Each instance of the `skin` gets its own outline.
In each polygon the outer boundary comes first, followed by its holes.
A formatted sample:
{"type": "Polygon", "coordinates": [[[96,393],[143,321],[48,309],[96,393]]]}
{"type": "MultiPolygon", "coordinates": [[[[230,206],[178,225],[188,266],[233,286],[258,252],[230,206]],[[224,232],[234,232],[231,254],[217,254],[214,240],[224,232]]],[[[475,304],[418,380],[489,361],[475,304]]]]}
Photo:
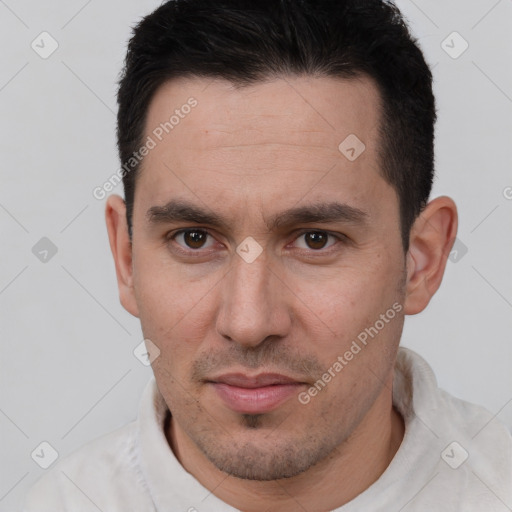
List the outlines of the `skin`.
{"type": "Polygon", "coordinates": [[[397,452],[404,435],[404,422],[392,405],[393,369],[405,315],[421,312],[439,287],[457,228],[457,207],[448,196],[431,200],[411,229],[409,252],[404,254],[400,236],[399,202],[395,190],[380,176],[377,152],[380,99],[375,83],[364,77],[352,81],[322,77],[284,77],[238,89],[224,80],[182,79],[163,84],[152,100],[146,122],[146,136],[192,96],[199,104],[145,157],[136,187],[133,221],[133,245],[129,240],[122,197],[109,196],[106,208],[106,220],[123,307],[141,320],[143,333],[161,350],[152,365],[157,384],[173,416],[165,429],[169,444],[185,469],[226,503],[245,511],[333,510],[351,500],[378,479],[397,452]],[[266,372],[281,373],[301,382],[296,393],[307,391],[367,327],[371,326],[396,303],[402,310],[305,406],[294,396],[274,410],[257,416],[233,412],[205,380],[222,373],[240,372],[251,376],[266,372]],[[365,212],[364,222],[318,221],[269,229],[266,220],[290,208],[332,201],[344,203],[365,212]],[[185,200],[226,220],[221,228],[188,221],[151,222],[146,212],[154,206],[162,206],[172,199],[185,200]],[[349,161],[337,147],[350,134],[356,134],[367,148],[355,161],[349,161]],[[250,264],[235,251],[248,235],[262,247],[262,253],[250,264]],[[178,229],[203,230],[197,237],[172,236],[178,229]]]}

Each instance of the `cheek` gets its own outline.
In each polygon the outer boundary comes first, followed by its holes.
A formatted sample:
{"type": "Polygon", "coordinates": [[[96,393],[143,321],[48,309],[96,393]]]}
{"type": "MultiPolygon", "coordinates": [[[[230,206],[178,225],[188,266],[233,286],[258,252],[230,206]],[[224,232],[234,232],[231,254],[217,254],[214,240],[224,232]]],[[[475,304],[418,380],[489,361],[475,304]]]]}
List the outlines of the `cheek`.
{"type": "Polygon", "coordinates": [[[160,350],[159,356],[152,362],[152,368],[159,386],[165,387],[162,391],[169,405],[178,408],[186,408],[191,415],[194,410],[195,396],[198,390],[192,388],[193,384],[190,378],[194,362],[198,357],[202,346],[208,338],[212,323],[211,309],[206,298],[201,300],[193,293],[174,293],[166,295],[159,300],[150,299],[152,290],[147,290],[149,295],[140,318],[143,333],[145,338],[149,338],[160,350]]]}
{"type": "Polygon", "coordinates": [[[194,345],[204,339],[207,328],[211,323],[212,307],[212,298],[215,293],[215,285],[218,280],[218,276],[206,275],[201,279],[192,280],[184,278],[178,265],[174,265],[168,261],[159,262],[157,258],[138,258],[136,270],[134,266],[134,282],[135,294],[139,310],[142,330],[145,337],[151,339],[159,348],[163,355],[172,352],[173,359],[180,360],[181,355],[180,351],[189,354],[194,352],[194,345]]]}
{"type": "Polygon", "coordinates": [[[354,336],[362,329],[372,324],[398,299],[398,284],[401,274],[388,254],[386,257],[372,256],[355,264],[337,268],[331,273],[321,276],[295,276],[291,287],[298,298],[297,305],[301,307],[302,313],[297,313],[297,318],[308,318],[309,327],[319,332],[323,330],[327,335],[323,337],[331,343],[335,340],[342,343],[349,337],[354,336]]]}

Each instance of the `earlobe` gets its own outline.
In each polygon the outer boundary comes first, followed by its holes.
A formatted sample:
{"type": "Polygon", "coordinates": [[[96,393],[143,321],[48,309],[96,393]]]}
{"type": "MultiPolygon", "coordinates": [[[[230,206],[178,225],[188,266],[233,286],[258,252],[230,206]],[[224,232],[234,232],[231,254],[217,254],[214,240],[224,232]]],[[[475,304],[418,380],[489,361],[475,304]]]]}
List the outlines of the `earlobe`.
{"type": "Polygon", "coordinates": [[[105,210],[105,217],[109,239],[110,246],[114,260],[121,304],[131,314],[138,317],[138,309],[135,297],[133,282],[133,274],[132,245],[129,237],[126,216],[126,206],[124,201],[119,195],[113,195],[108,197],[105,210]]]}
{"type": "Polygon", "coordinates": [[[424,310],[442,282],[447,260],[457,232],[458,219],[456,205],[450,197],[442,196],[431,201],[417,218],[411,230],[409,249],[407,256],[407,277],[405,307],[405,314],[413,315],[424,310]]]}

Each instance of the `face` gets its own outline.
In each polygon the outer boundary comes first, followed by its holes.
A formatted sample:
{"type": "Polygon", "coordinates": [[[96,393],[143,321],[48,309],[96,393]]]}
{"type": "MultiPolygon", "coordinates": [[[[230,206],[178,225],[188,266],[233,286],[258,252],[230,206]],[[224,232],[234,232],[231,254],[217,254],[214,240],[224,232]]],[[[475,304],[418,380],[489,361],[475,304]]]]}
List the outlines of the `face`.
{"type": "Polygon", "coordinates": [[[378,152],[379,94],[370,79],[289,78],[238,88],[223,80],[189,79],[170,82],[159,89],[150,106],[145,131],[157,143],[146,156],[136,186],[133,220],[133,312],[140,318],[144,336],[157,346],[161,355],[152,363],[157,384],[171,411],[174,433],[192,444],[218,468],[240,478],[267,480],[298,475],[326,458],[352,434],[379,400],[390,377],[402,329],[405,259],[401,243],[398,199],[394,189],[380,176],[378,152]],[[168,134],[160,128],[178,110],[168,134]]]}

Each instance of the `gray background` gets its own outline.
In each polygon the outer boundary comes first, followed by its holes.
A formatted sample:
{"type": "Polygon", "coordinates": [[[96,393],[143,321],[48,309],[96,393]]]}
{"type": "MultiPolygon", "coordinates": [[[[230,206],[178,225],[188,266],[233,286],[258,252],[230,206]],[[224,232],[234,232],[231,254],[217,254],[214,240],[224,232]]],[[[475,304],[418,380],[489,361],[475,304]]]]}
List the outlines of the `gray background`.
{"type": "MultiPolygon", "coordinates": [[[[0,303],[1,364],[0,373],[0,511],[16,510],[28,487],[45,472],[35,463],[30,454],[45,440],[63,457],[89,440],[135,419],[140,394],[151,373],[132,353],[142,339],[139,323],[119,305],[115,273],[104,223],[104,201],[96,200],[91,193],[118,169],[115,141],[116,86],[132,24],[160,3],[148,0],[88,0],[46,1],[0,0],[0,40],[3,61],[0,67],[1,153],[0,224],[1,228],[0,303]],[[59,43],[56,51],[45,60],[31,48],[32,40],[42,46],[40,35],[45,30],[59,43]],[[45,236],[57,247],[57,253],[41,262],[32,249],[45,236]]],[[[407,319],[402,344],[419,351],[433,367],[441,387],[466,400],[482,404],[512,426],[512,345],[509,338],[512,331],[512,158],[512,51],[511,40],[512,0],[402,0],[398,2],[434,71],[439,117],[437,128],[437,180],[432,198],[446,193],[457,201],[460,217],[458,252],[448,264],[443,284],[425,312],[407,319]],[[455,31],[470,45],[463,54],[464,42],[455,31]]]]}

